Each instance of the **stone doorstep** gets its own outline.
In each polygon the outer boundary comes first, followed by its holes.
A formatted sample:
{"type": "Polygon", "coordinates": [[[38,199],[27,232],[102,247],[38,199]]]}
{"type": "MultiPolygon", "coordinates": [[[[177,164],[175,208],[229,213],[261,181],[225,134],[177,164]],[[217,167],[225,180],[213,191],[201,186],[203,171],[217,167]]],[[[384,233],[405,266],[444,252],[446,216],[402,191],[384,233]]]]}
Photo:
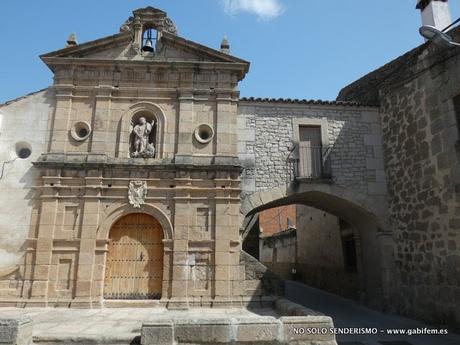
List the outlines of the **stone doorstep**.
{"type": "Polygon", "coordinates": [[[44,335],[43,336],[37,335],[32,337],[33,345],[66,345],[70,344],[79,345],[88,345],[92,344],[103,345],[117,345],[140,344],[140,336],[137,334],[128,333],[124,333],[101,336],[102,335],[70,336],[66,334],[60,334],[56,333],[54,336],[44,335]]]}
{"type": "Polygon", "coordinates": [[[105,300],[101,303],[103,308],[166,308],[168,301],[166,300],[105,300]]]}
{"type": "Polygon", "coordinates": [[[317,335],[304,331],[313,328],[328,328],[333,327],[332,319],[324,316],[291,316],[278,319],[271,317],[259,317],[195,320],[183,319],[151,321],[143,323],[141,334],[141,345],[205,344],[213,345],[220,344],[278,344],[317,345],[336,345],[335,336],[329,333],[317,335]]]}

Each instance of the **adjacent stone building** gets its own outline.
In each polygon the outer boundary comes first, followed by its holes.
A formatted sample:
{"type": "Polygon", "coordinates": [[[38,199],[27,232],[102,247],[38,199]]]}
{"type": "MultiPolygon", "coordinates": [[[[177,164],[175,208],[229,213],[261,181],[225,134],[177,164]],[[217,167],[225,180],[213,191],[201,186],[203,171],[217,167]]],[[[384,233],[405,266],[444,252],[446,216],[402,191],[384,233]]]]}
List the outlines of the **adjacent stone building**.
{"type": "MultiPolygon", "coordinates": [[[[340,92],[338,99],[342,101],[354,101],[379,106],[382,131],[386,175],[388,179],[388,194],[390,218],[393,230],[395,268],[393,302],[389,307],[399,313],[424,319],[433,323],[443,324],[460,329],[460,158],[459,154],[460,88],[460,49],[436,45],[431,40],[348,86],[340,92]]],[[[460,41],[460,28],[450,31],[456,41],[460,41]]]]}

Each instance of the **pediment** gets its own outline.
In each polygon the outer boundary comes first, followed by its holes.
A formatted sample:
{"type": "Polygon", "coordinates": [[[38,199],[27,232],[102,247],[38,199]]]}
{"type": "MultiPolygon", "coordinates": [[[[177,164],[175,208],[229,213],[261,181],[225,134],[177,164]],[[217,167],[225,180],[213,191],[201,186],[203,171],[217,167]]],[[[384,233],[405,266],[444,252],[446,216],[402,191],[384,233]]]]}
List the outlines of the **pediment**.
{"type": "Polygon", "coordinates": [[[189,62],[206,62],[250,64],[246,61],[238,58],[175,35],[167,32],[162,32],[159,49],[154,56],[139,53],[133,45],[132,36],[129,31],[93,41],[55,51],[41,56],[42,60],[50,66],[57,59],[61,60],[72,59],[75,63],[75,60],[82,59],[109,61],[141,61],[176,62],[180,61],[189,62]]]}
{"type": "Polygon", "coordinates": [[[159,53],[167,60],[172,60],[176,59],[180,60],[193,61],[220,62],[249,64],[249,62],[231,55],[223,53],[220,51],[180,37],[166,32],[164,32],[162,36],[162,49],[159,53]]]}
{"type": "Polygon", "coordinates": [[[74,46],[68,47],[39,56],[44,60],[51,58],[103,58],[108,60],[117,59],[123,56],[123,52],[128,50],[131,44],[132,39],[129,32],[123,32],[118,34],[99,39],[74,46]]]}

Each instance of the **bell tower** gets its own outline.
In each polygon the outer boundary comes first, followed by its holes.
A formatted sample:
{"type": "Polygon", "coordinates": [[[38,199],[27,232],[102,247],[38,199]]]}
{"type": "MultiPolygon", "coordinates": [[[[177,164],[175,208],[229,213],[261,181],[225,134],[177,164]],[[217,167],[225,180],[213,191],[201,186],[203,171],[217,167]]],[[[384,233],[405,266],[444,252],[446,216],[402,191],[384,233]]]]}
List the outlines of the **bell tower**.
{"type": "Polygon", "coordinates": [[[416,8],[421,11],[422,19],[422,25],[429,25],[434,27],[440,30],[442,30],[451,24],[452,21],[449,6],[448,0],[417,0],[417,4],[416,8]]]}

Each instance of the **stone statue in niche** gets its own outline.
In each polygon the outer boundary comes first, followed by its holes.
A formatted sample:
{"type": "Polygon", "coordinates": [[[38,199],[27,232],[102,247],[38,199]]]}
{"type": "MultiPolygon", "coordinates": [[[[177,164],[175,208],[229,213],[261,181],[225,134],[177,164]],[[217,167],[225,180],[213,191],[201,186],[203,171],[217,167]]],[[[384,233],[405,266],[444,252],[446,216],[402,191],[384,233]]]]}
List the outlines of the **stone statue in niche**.
{"type": "Polygon", "coordinates": [[[132,131],[131,140],[132,151],[131,156],[133,158],[155,158],[154,134],[155,124],[155,120],[152,120],[151,123],[148,123],[145,117],[140,117],[137,124],[134,127],[132,131]]]}
{"type": "Polygon", "coordinates": [[[131,205],[135,208],[141,208],[141,205],[145,204],[145,199],[147,196],[147,182],[145,181],[131,181],[129,185],[128,194],[128,199],[131,205]]]}

